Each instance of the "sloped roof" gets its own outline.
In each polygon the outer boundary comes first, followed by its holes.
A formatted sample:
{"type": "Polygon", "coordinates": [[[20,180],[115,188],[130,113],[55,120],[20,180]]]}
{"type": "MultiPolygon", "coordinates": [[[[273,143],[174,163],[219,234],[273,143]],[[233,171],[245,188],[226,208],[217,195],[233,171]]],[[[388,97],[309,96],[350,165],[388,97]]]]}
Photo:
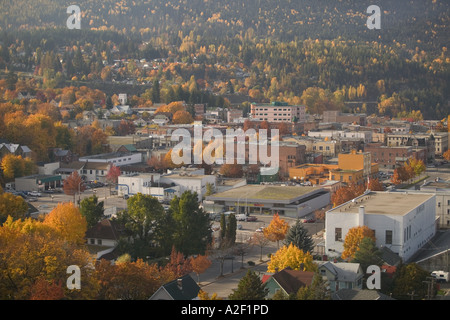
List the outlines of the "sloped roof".
{"type": "Polygon", "coordinates": [[[112,220],[108,219],[104,219],[91,228],[86,231],[86,238],[104,239],[113,240],[119,240],[120,236],[124,229],[116,222],[112,220]]]}
{"type": "Polygon", "coordinates": [[[396,300],[386,295],[375,290],[359,289],[342,289],[332,294],[332,299],[335,300],[396,300]]]}
{"type": "Polygon", "coordinates": [[[191,276],[188,274],[179,278],[167,283],[162,286],[165,290],[171,297],[174,300],[191,300],[195,299],[198,295],[200,288],[191,276]],[[181,283],[181,286],[178,284],[181,283]]]}
{"type": "Polygon", "coordinates": [[[306,271],[293,270],[288,267],[274,274],[272,277],[287,294],[295,293],[302,287],[306,286],[310,286],[313,280],[315,274],[314,272],[306,271]]]}
{"type": "Polygon", "coordinates": [[[360,263],[333,262],[327,261],[327,262],[320,264],[319,267],[324,267],[328,269],[331,273],[335,275],[336,280],[343,281],[354,282],[363,275],[359,273],[360,269],[360,263]]]}

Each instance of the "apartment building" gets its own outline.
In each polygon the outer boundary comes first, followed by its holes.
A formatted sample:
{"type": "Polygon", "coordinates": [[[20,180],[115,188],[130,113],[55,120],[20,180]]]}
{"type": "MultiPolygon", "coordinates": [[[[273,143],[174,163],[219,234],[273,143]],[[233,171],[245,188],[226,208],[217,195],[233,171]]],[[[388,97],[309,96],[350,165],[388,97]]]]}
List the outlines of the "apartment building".
{"type": "Polygon", "coordinates": [[[250,113],[252,118],[255,120],[273,122],[302,122],[306,120],[306,106],[300,105],[288,105],[287,103],[279,102],[273,102],[270,104],[252,104],[250,113]]]}

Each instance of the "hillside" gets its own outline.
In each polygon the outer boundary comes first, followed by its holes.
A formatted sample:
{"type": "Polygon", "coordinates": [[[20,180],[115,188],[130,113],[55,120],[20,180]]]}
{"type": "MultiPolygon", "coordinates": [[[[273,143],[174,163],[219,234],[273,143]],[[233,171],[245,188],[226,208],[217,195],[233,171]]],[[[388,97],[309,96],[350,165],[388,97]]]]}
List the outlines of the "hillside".
{"type": "MultiPolygon", "coordinates": [[[[395,40],[413,47],[417,45],[437,48],[448,44],[449,11],[450,5],[449,1],[431,0],[384,0],[377,3],[382,11],[382,30],[370,30],[366,27],[367,9],[374,2],[366,0],[297,0],[281,0],[277,1],[261,0],[125,0],[106,0],[102,1],[80,0],[76,2],[82,11],[82,29],[106,29],[119,31],[148,33],[148,35],[163,34],[178,35],[180,31],[186,34],[192,31],[196,34],[212,39],[245,34],[285,41],[309,39],[334,39],[339,37],[361,41],[379,41],[390,43],[395,40]]],[[[0,26],[3,30],[54,27],[65,27],[67,18],[66,8],[73,3],[68,0],[3,0],[0,15],[0,26]]]]}

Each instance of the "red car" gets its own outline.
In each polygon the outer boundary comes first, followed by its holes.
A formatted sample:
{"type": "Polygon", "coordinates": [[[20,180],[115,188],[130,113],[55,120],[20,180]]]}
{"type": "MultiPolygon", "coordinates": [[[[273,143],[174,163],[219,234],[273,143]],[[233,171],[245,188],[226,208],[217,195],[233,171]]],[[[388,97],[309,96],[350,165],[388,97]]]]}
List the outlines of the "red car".
{"type": "Polygon", "coordinates": [[[257,218],[254,216],[248,216],[246,219],[247,222],[252,221],[257,221],[257,218]]]}
{"type": "Polygon", "coordinates": [[[303,218],[302,223],[314,223],[316,220],[312,218],[308,219],[304,219],[303,218]]]}

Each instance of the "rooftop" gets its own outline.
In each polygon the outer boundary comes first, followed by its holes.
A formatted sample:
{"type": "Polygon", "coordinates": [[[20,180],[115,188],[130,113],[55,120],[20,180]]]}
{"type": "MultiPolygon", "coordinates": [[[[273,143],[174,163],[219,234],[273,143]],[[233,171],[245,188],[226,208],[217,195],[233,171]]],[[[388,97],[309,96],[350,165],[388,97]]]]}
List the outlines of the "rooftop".
{"type": "Polygon", "coordinates": [[[355,214],[359,212],[359,206],[365,206],[365,214],[381,214],[404,215],[406,214],[434,196],[433,194],[428,194],[409,192],[370,192],[330,210],[329,213],[336,212],[350,213],[355,214]]]}
{"type": "Polygon", "coordinates": [[[294,200],[312,192],[319,190],[323,190],[322,188],[301,186],[285,186],[263,185],[247,185],[240,187],[234,188],[208,197],[209,200],[229,200],[246,199],[247,201],[258,200],[258,201],[265,200],[271,201],[276,200],[279,202],[286,201],[292,202],[294,200]]]}

